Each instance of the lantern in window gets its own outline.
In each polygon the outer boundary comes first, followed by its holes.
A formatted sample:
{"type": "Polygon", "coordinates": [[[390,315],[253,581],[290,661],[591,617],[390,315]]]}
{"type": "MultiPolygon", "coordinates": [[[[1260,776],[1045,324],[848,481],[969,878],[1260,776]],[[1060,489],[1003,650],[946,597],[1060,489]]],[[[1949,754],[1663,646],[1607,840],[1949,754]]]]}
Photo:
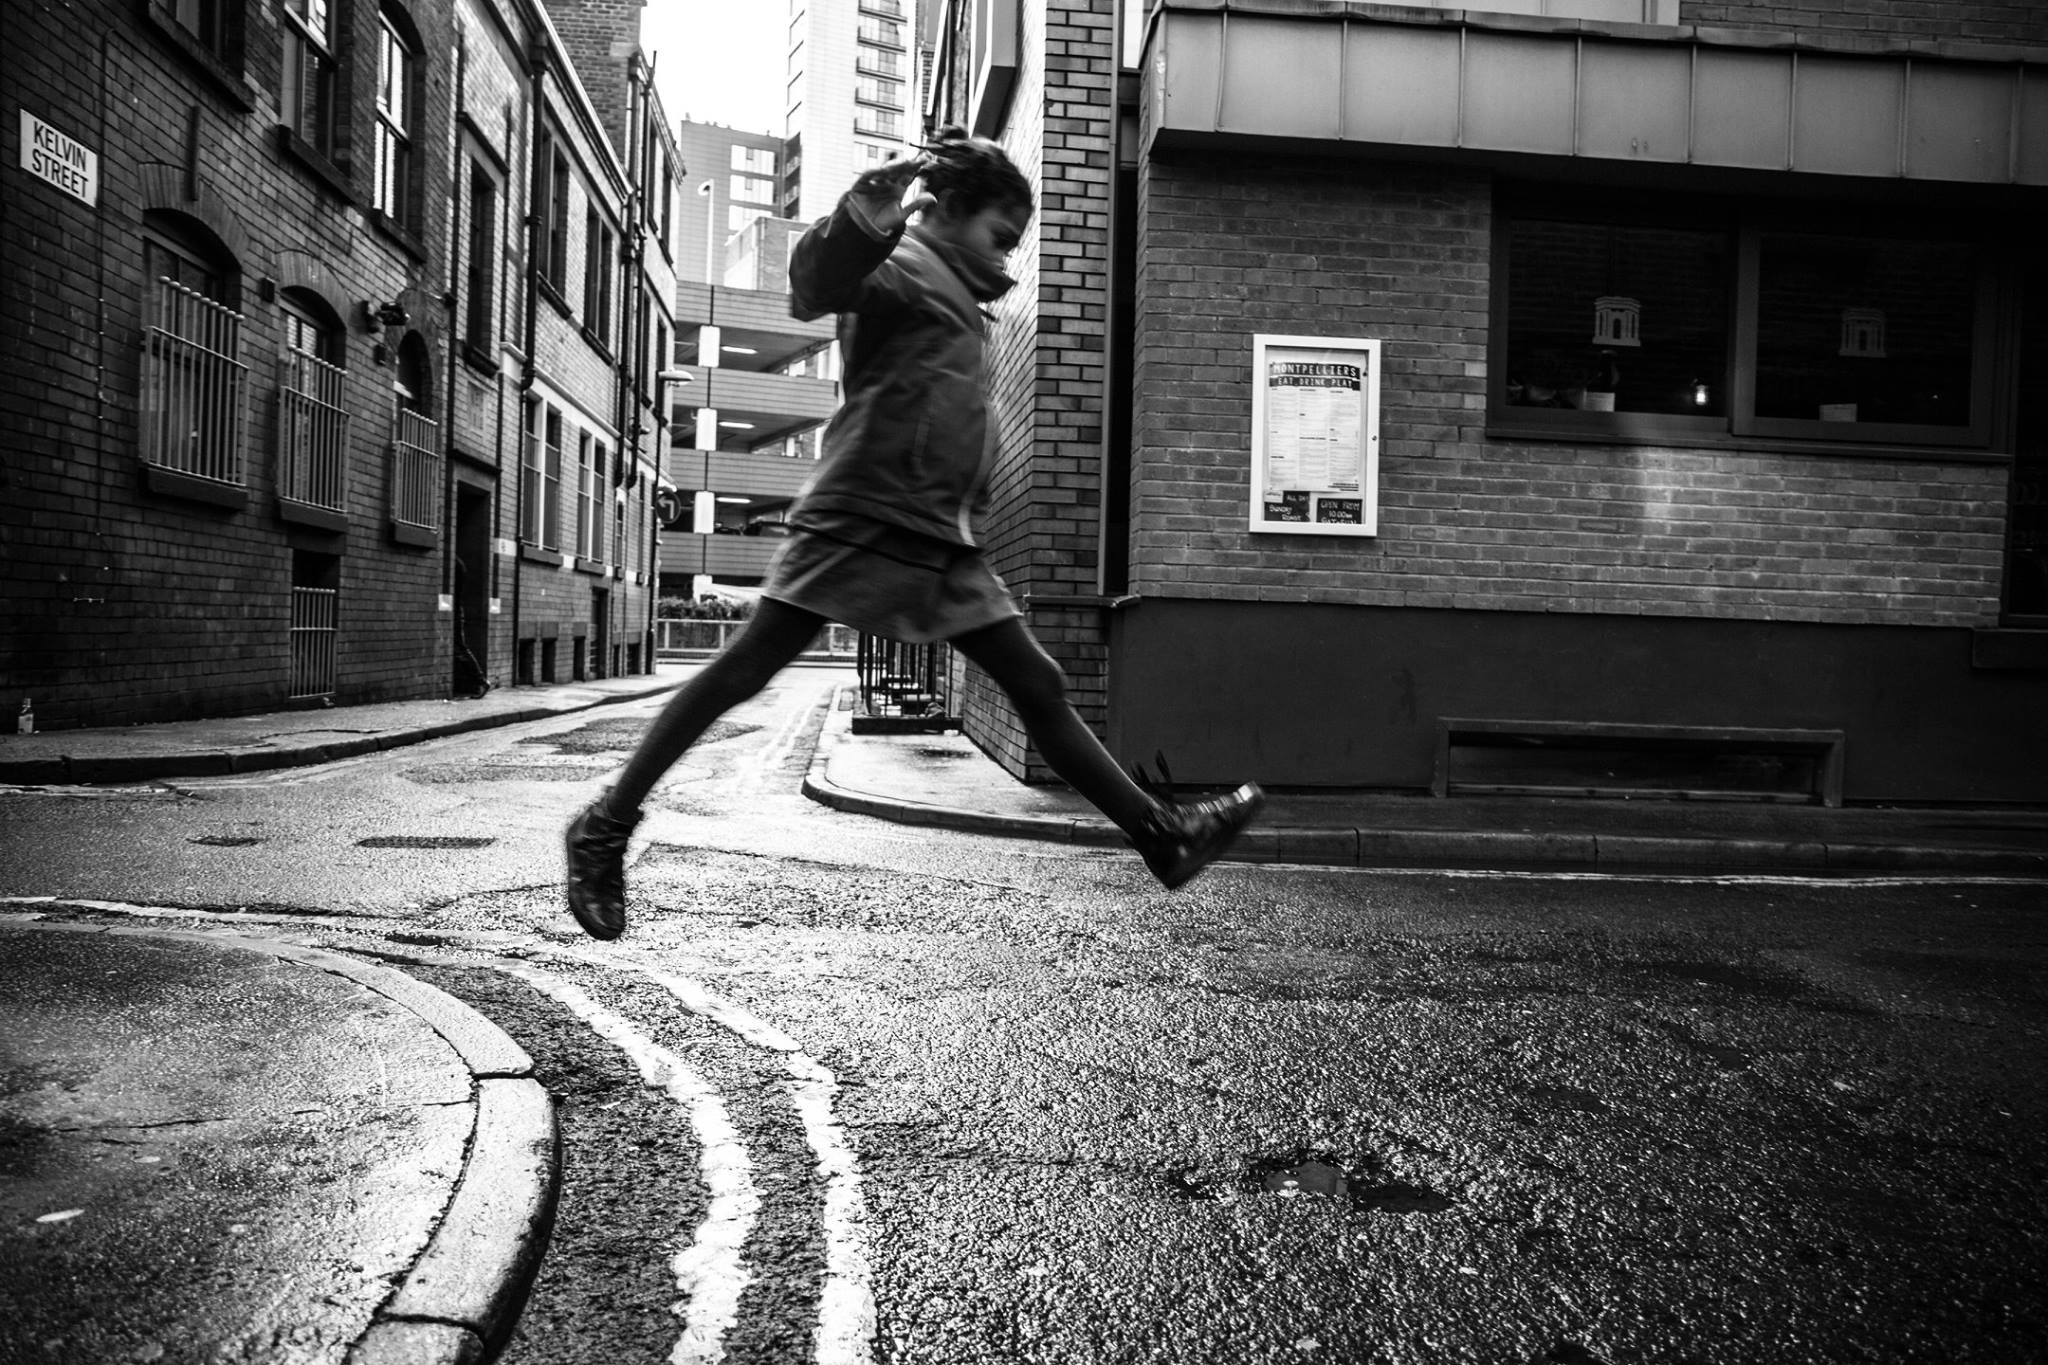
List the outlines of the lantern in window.
{"type": "Polygon", "coordinates": [[[1882,310],[1871,308],[1847,308],[1842,313],[1841,340],[1839,354],[1844,357],[1863,358],[1884,358],[1886,354],[1886,320],[1882,310]]]}
{"type": "Polygon", "coordinates": [[[1596,310],[1596,324],[1592,344],[1605,347],[1640,347],[1641,302],[1637,299],[1623,296],[1601,296],[1595,300],[1596,310]]]}

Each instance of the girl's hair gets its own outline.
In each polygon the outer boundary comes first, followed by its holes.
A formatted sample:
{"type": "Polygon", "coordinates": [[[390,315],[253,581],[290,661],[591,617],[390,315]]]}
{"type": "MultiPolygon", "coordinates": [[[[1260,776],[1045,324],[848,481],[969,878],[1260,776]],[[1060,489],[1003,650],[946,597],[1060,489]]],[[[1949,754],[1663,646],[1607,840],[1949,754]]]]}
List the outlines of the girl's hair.
{"type": "Polygon", "coordinates": [[[997,143],[954,124],[943,129],[922,150],[920,171],[926,190],[938,198],[950,214],[970,215],[990,206],[1005,207],[1020,206],[1029,214],[1035,207],[1030,183],[997,143]]]}

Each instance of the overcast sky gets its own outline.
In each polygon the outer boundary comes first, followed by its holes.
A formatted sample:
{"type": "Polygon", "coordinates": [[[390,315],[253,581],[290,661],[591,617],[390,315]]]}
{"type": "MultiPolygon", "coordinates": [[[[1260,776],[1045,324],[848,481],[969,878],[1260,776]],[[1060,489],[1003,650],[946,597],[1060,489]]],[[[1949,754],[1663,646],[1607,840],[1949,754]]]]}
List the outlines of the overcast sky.
{"type": "Polygon", "coordinates": [[[656,83],[669,119],[719,123],[743,130],[781,136],[784,132],[784,75],[789,7],[785,0],[648,0],[642,18],[642,45],[655,61],[656,83]]]}

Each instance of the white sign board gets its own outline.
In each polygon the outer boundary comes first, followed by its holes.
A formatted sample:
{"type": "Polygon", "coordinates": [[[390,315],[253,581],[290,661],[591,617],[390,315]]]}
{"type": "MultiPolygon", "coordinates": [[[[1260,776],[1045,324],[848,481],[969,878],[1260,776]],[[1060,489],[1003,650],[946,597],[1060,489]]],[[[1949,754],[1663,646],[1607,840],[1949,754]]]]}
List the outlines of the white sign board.
{"type": "Polygon", "coordinates": [[[20,113],[20,166],[89,206],[96,204],[99,185],[98,155],[81,143],[22,109],[20,113]]]}
{"type": "Polygon", "coordinates": [[[1250,529],[1257,533],[1376,536],[1380,341],[1259,335],[1253,336],[1253,377],[1250,529]]]}

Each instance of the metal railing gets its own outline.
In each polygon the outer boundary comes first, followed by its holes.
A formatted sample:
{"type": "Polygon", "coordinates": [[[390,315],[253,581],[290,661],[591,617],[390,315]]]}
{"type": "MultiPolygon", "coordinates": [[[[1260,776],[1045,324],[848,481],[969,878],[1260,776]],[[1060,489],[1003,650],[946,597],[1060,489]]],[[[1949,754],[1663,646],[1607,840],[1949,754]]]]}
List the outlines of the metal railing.
{"type": "Polygon", "coordinates": [[[291,681],[289,697],[294,699],[330,696],[336,690],[338,590],[294,586],[292,590],[292,610],[290,630],[291,681]]]}
{"type": "Polygon", "coordinates": [[[937,717],[952,714],[950,648],[942,642],[910,644],[866,634],[860,635],[856,664],[859,680],[861,713],[870,716],[937,717]]]}
{"type": "Polygon", "coordinates": [[[431,531],[439,531],[441,460],[438,450],[438,423],[412,409],[398,408],[390,478],[392,520],[431,531]]]}
{"type": "Polygon", "coordinates": [[[157,317],[147,332],[143,362],[141,454],[145,462],[200,479],[238,487],[245,481],[242,454],[242,416],[247,367],[239,361],[242,316],[164,277],[158,280],[157,317]]]}
{"type": "Polygon", "coordinates": [[[350,447],[352,416],[342,405],[344,373],[340,368],[301,352],[290,352],[280,358],[279,453],[278,494],[286,499],[337,512],[345,511],[347,453],[350,447]]]}
{"type": "MultiPolygon", "coordinates": [[[[719,620],[660,618],[655,621],[657,654],[664,657],[707,657],[722,650],[747,623],[743,620],[719,620]]],[[[844,625],[828,624],[802,657],[810,660],[823,659],[851,662],[857,657],[859,633],[844,625]]]]}

